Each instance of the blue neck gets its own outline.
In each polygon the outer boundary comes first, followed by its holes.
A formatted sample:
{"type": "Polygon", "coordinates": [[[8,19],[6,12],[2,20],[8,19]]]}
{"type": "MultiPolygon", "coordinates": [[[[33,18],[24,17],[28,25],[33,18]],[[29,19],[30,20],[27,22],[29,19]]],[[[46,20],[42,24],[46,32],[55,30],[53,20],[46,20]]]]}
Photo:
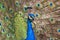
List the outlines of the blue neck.
{"type": "Polygon", "coordinates": [[[31,21],[28,19],[27,22],[27,36],[26,40],[35,40],[34,30],[33,32],[33,30],[31,21]]]}

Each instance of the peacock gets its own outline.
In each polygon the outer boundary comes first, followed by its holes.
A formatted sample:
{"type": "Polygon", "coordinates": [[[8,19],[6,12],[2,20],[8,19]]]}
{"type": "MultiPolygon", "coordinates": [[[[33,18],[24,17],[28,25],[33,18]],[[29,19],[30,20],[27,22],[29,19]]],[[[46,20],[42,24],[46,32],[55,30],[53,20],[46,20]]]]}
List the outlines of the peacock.
{"type": "Polygon", "coordinates": [[[46,39],[51,40],[60,40],[59,37],[60,39],[59,33],[60,35],[60,26],[59,28],[60,24],[60,0],[0,0],[0,40],[48,40],[46,39]],[[33,11],[29,10],[29,9],[33,9],[31,10],[33,11]],[[36,17],[34,17],[35,14],[36,17]],[[27,7],[29,8],[28,10],[27,7]],[[34,21],[34,25],[33,23],[34,21]],[[36,35],[36,39],[35,37],[36,35]],[[32,13],[34,14],[31,14],[32,13]]]}
{"type": "Polygon", "coordinates": [[[32,29],[33,24],[32,26],[32,21],[33,21],[35,16],[33,16],[35,15],[30,13],[28,16],[29,16],[27,20],[27,36],[26,40],[36,40],[33,28],[32,29]]]}

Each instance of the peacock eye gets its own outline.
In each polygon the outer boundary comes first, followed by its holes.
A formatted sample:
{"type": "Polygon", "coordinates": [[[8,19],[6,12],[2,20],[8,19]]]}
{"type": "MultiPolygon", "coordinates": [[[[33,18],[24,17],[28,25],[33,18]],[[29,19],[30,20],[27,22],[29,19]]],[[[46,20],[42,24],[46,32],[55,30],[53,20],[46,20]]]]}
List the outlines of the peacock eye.
{"type": "Polygon", "coordinates": [[[10,36],[9,32],[7,35],[8,39],[10,36]]]}
{"type": "Polygon", "coordinates": [[[13,13],[13,9],[9,9],[9,13],[13,13]]]}
{"type": "Polygon", "coordinates": [[[2,25],[0,21],[0,27],[2,25]]]}
{"type": "Polygon", "coordinates": [[[6,21],[9,19],[7,15],[5,18],[6,21]]]}
{"type": "Polygon", "coordinates": [[[36,4],[37,7],[41,7],[40,6],[39,2],[38,4],[36,4]]]}
{"type": "Polygon", "coordinates": [[[2,32],[5,32],[4,28],[3,30],[2,28],[2,32]]]}
{"type": "Polygon", "coordinates": [[[8,17],[5,18],[8,19],[8,17]]]}
{"type": "Polygon", "coordinates": [[[4,4],[3,6],[2,4],[2,8],[5,8],[4,4]]]}
{"type": "Polygon", "coordinates": [[[38,17],[38,14],[36,14],[36,17],[38,17]]]}
{"type": "Polygon", "coordinates": [[[27,9],[27,7],[24,7],[24,11],[28,10],[27,9]]]}
{"type": "Polygon", "coordinates": [[[22,16],[22,13],[20,13],[20,16],[22,16]]]}
{"type": "Polygon", "coordinates": [[[9,34],[6,35],[9,36],[9,34]]]}
{"type": "Polygon", "coordinates": [[[60,32],[60,29],[58,29],[57,32],[60,32]]]}
{"type": "Polygon", "coordinates": [[[51,1],[50,6],[53,6],[53,3],[51,1]]]}
{"type": "Polygon", "coordinates": [[[19,6],[19,2],[17,0],[15,4],[17,5],[15,6],[19,6]]]}
{"type": "Polygon", "coordinates": [[[4,4],[2,3],[0,3],[0,10],[3,12],[7,11],[6,10],[6,8],[4,4]]]}
{"type": "Polygon", "coordinates": [[[37,4],[38,8],[40,5],[41,4],[37,4]]]}
{"type": "Polygon", "coordinates": [[[53,21],[53,19],[50,20],[53,21]]]}
{"type": "Polygon", "coordinates": [[[20,10],[19,12],[19,15],[22,16],[23,16],[23,14],[20,10]]]}
{"type": "Polygon", "coordinates": [[[50,21],[53,21],[53,18],[50,18],[50,21]]]}

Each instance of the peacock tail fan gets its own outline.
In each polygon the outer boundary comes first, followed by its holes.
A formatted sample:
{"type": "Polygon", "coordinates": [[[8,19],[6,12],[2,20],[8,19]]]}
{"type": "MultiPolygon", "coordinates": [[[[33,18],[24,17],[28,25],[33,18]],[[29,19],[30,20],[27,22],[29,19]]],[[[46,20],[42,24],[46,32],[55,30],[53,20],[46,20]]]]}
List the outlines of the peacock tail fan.
{"type": "Polygon", "coordinates": [[[23,17],[22,16],[23,12],[22,14],[17,13],[16,17],[14,19],[15,24],[14,22],[15,28],[16,40],[25,40],[26,38],[26,33],[27,29],[26,31],[27,26],[26,22],[25,22],[23,17]]]}

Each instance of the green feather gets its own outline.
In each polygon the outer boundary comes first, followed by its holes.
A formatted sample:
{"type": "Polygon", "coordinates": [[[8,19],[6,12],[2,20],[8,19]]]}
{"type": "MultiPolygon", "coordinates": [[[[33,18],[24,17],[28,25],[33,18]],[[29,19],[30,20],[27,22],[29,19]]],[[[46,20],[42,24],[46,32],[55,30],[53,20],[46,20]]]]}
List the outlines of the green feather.
{"type": "MultiPolygon", "coordinates": [[[[14,21],[16,22],[14,24],[16,28],[15,29],[16,38],[17,38],[17,40],[25,40],[26,39],[26,26],[27,26],[25,21],[24,21],[24,18],[21,16],[22,15],[17,13],[16,17],[15,18],[14,21]]],[[[23,13],[22,14],[23,14],[23,13]]]]}

